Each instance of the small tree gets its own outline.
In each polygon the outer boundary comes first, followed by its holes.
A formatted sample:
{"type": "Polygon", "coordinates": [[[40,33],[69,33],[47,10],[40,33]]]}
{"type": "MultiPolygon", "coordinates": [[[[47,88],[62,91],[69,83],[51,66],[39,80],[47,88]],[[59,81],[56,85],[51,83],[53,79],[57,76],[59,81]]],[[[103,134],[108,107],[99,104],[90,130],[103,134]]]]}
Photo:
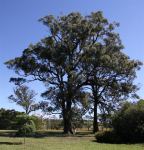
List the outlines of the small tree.
{"type": "MultiPolygon", "coordinates": [[[[29,116],[24,114],[25,115],[21,115],[17,116],[17,120],[18,128],[17,135],[20,136],[25,136],[23,137],[28,136],[33,136],[35,134],[36,130],[35,124],[33,120],[33,117],[29,116]]],[[[25,142],[25,139],[24,140],[25,142]]]]}
{"type": "Polygon", "coordinates": [[[30,114],[29,113],[36,110],[36,106],[34,96],[35,98],[36,94],[33,90],[28,89],[30,88],[24,85],[18,85],[14,90],[14,95],[10,95],[8,98],[13,102],[14,102],[18,105],[22,107],[25,111],[26,114],[30,114]]]}
{"type": "Polygon", "coordinates": [[[86,113],[82,110],[84,109],[82,109],[75,107],[73,108],[72,109],[72,123],[73,129],[80,128],[82,128],[84,120],[83,122],[83,115],[86,113]]]}

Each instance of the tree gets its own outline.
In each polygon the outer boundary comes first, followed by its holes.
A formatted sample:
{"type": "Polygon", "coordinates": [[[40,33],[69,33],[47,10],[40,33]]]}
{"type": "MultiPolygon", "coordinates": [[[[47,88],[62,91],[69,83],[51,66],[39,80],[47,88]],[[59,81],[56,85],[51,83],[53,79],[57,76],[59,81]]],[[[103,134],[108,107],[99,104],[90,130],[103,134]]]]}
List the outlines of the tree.
{"type": "Polygon", "coordinates": [[[23,137],[28,136],[33,136],[34,135],[36,131],[36,127],[34,121],[34,117],[33,116],[29,116],[26,114],[21,115],[17,116],[17,118],[18,122],[17,120],[18,127],[16,135],[21,136],[25,136],[23,137]]]}
{"type": "Polygon", "coordinates": [[[23,107],[23,110],[24,108],[26,114],[30,114],[29,113],[36,110],[37,104],[36,106],[34,96],[35,98],[36,94],[33,90],[28,89],[30,88],[24,85],[18,85],[14,90],[14,95],[10,95],[9,98],[12,102],[14,102],[18,105],[22,107],[23,107]]]}
{"type": "Polygon", "coordinates": [[[84,127],[83,126],[83,122],[84,123],[83,117],[85,114],[85,110],[82,109],[84,108],[81,108],[73,107],[72,112],[72,125],[73,129],[77,130],[75,129],[80,128],[84,127]]]}
{"type": "Polygon", "coordinates": [[[107,112],[108,114],[117,107],[119,103],[127,98],[131,95],[132,96],[136,96],[137,86],[133,84],[133,82],[136,77],[136,70],[140,69],[141,62],[128,59],[130,58],[123,53],[122,52],[122,47],[119,43],[115,42],[119,40],[119,38],[113,33],[112,32],[113,41],[109,36],[104,39],[101,44],[99,42],[100,48],[99,46],[93,47],[92,51],[95,51],[91,53],[94,54],[95,52],[94,58],[90,57],[90,63],[86,64],[88,65],[87,70],[88,68],[87,74],[89,81],[90,88],[92,92],[91,97],[91,101],[93,109],[94,114],[93,131],[94,133],[98,131],[97,113],[98,109],[103,113],[107,112]],[[104,41],[107,41],[105,44],[104,41]],[[108,41],[109,44],[107,44],[108,41]]]}
{"type": "Polygon", "coordinates": [[[105,127],[105,129],[112,127],[111,126],[112,115],[110,114],[102,113],[98,115],[99,124],[100,124],[102,131],[105,127]]]}
{"type": "Polygon", "coordinates": [[[98,121],[97,116],[98,109],[103,113],[108,113],[114,109],[115,108],[116,108],[120,101],[127,99],[130,95],[132,96],[136,96],[135,92],[138,90],[137,86],[133,84],[133,82],[136,77],[136,71],[140,69],[140,66],[143,64],[139,61],[136,61],[131,59],[125,54],[123,52],[123,48],[124,48],[121,42],[119,35],[115,32],[115,27],[119,26],[118,25],[117,23],[112,23],[114,24],[109,23],[107,19],[103,18],[102,14],[98,13],[96,17],[94,13],[91,17],[95,17],[95,25],[98,24],[98,28],[97,29],[91,37],[91,40],[89,40],[89,46],[85,48],[87,48],[87,55],[84,56],[87,56],[83,60],[83,67],[85,71],[86,69],[85,75],[87,78],[88,82],[87,87],[91,92],[90,101],[91,107],[93,110],[94,114],[93,127],[93,131],[94,133],[98,131],[98,121]],[[96,20],[100,20],[100,22],[98,21],[96,20]]]}
{"type": "MultiPolygon", "coordinates": [[[[49,33],[47,37],[43,39],[35,45],[31,45],[26,49],[23,52],[22,56],[13,59],[6,62],[7,67],[14,70],[19,75],[25,77],[32,77],[32,79],[26,78],[31,80],[37,80],[41,81],[46,85],[47,89],[42,95],[47,99],[48,110],[62,114],[64,125],[64,133],[72,132],[72,109],[77,105],[82,104],[86,104],[89,96],[87,90],[85,90],[85,86],[90,85],[90,86],[95,85],[96,81],[94,77],[96,73],[95,72],[98,68],[104,70],[105,76],[108,73],[112,75],[116,62],[113,64],[111,60],[110,68],[106,62],[104,63],[108,66],[102,67],[99,64],[99,60],[101,65],[108,59],[105,55],[102,58],[102,53],[107,54],[111,48],[110,53],[113,53],[117,47],[121,50],[121,45],[117,45],[120,40],[115,36],[113,37],[113,24],[108,23],[107,19],[103,17],[101,12],[97,12],[87,16],[83,16],[79,13],[71,13],[65,16],[55,18],[54,16],[50,15],[39,20],[48,27],[49,33]],[[106,52],[101,52],[101,47],[104,49],[105,46],[106,52]],[[91,67],[95,64],[97,64],[97,68],[91,67]],[[109,44],[114,40],[116,43],[109,44]],[[98,53],[95,51],[98,50],[98,53]],[[94,59],[94,61],[90,62],[94,59]]],[[[101,80],[102,82],[99,91],[103,88],[105,84],[105,81],[101,80]]],[[[97,105],[96,105],[94,110],[97,110],[97,105]]],[[[94,90],[93,93],[97,94],[94,90]]],[[[97,120],[94,115],[95,121],[97,120]]],[[[121,63],[118,60],[117,63],[121,63]]],[[[100,77],[102,80],[103,76],[100,77]]],[[[108,75],[107,78],[108,81],[108,75]]]]}
{"type": "Polygon", "coordinates": [[[86,82],[83,76],[83,70],[80,69],[81,60],[84,54],[84,48],[87,42],[86,42],[91,30],[89,29],[90,27],[89,21],[87,17],[83,17],[78,13],[72,13],[68,15],[56,18],[52,16],[46,16],[40,20],[49,28],[49,36],[42,40],[38,44],[29,46],[28,48],[24,50],[22,56],[9,61],[6,63],[8,68],[15,69],[16,73],[20,74],[24,76],[33,76],[34,80],[38,80],[44,82],[47,86],[47,94],[49,99],[52,106],[54,106],[54,110],[57,110],[61,112],[63,117],[64,123],[64,133],[68,133],[71,129],[71,115],[72,103],[76,103],[76,101],[81,101],[79,94],[84,98],[85,93],[81,91],[83,91],[82,87],[86,82]]]}

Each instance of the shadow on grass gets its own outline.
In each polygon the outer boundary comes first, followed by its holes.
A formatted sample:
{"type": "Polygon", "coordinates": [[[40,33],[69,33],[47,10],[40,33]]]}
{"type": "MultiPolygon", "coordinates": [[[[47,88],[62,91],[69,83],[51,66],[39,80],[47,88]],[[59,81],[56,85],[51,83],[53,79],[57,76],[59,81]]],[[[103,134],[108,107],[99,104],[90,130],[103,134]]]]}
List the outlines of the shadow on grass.
{"type": "Polygon", "coordinates": [[[99,142],[95,139],[96,140],[91,140],[91,142],[102,144],[111,144],[124,145],[122,144],[131,145],[142,145],[140,146],[144,147],[144,141],[140,142],[127,142],[123,141],[115,142],[99,142]]]}
{"type": "Polygon", "coordinates": [[[37,131],[34,137],[36,138],[49,137],[64,137],[67,136],[60,131],[37,131]]]}
{"type": "Polygon", "coordinates": [[[40,131],[36,132],[36,133],[34,137],[36,138],[49,137],[93,137],[93,134],[90,132],[78,132],[75,134],[63,134],[63,132],[61,131],[40,131]]]}
{"type": "Polygon", "coordinates": [[[0,145],[22,145],[24,143],[20,142],[0,142],[0,145]]]}
{"type": "Polygon", "coordinates": [[[3,130],[5,131],[0,131],[0,137],[14,137],[16,132],[17,131],[9,131],[3,130]]]}
{"type": "MultiPolygon", "coordinates": [[[[94,136],[91,131],[79,131],[75,134],[63,134],[63,131],[61,130],[46,130],[44,131],[36,131],[35,135],[34,136],[30,136],[30,137],[37,138],[54,137],[89,137],[87,138],[92,137],[94,136]]],[[[21,136],[16,136],[16,131],[9,131],[3,130],[5,131],[0,131],[0,137],[23,137],[21,136]]]]}

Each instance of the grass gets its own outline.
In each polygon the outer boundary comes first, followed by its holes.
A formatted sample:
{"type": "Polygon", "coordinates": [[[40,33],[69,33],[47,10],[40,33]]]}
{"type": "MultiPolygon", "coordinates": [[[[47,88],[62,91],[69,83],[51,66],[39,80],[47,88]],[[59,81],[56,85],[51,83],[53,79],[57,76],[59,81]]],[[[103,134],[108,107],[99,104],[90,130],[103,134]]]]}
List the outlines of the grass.
{"type": "Polygon", "coordinates": [[[102,144],[96,143],[94,138],[92,134],[86,132],[78,133],[77,135],[73,136],[65,137],[67,136],[62,136],[57,132],[42,132],[42,131],[38,134],[41,135],[36,138],[26,138],[26,142],[24,145],[24,139],[22,138],[18,138],[2,136],[1,133],[3,132],[0,132],[0,150],[143,150],[144,148],[144,144],[130,144],[132,145],[124,144],[102,144]]]}

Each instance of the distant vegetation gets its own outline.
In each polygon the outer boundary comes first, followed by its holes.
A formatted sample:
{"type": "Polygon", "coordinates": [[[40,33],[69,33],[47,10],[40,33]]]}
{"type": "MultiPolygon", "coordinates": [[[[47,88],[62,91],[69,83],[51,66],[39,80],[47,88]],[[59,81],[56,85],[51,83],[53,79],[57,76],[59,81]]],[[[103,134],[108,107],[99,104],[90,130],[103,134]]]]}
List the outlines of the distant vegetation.
{"type": "MultiPolygon", "coordinates": [[[[26,125],[28,125],[28,127],[31,123],[35,125],[36,130],[62,130],[63,128],[63,121],[60,119],[52,119],[44,118],[32,115],[29,115],[29,116],[25,113],[24,112],[20,112],[13,110],[0,109],[0,130],[18,130],[22,128],[26,125]]],[[[82,122],[77,121],[75,122],[75,126],[80,129],[89,130],[91,131],[92,129],[92,120],[84,120],[84,119],[80,121],[82,122]]]]}
{"type": "Polygon", "coordinates": [[[23,112],[19,112],[14,110],[7,110],[2,108],[1,110],[0,108],[0,130],[16,130],[18,125],[17,123],[18,121],[17,116],[19,115],[23,115],[24,113],[23,112]]]}

